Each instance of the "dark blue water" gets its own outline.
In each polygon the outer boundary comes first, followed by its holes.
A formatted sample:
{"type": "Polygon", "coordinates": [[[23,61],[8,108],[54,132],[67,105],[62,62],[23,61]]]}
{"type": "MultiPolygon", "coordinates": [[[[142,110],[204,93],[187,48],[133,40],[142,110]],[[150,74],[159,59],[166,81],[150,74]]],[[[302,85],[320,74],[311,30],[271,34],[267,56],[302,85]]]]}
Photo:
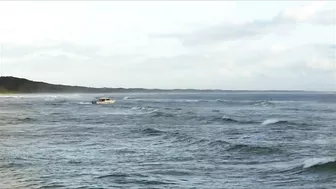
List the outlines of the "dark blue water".
{"type": "Polygon", "coordinates": [[[336,93],[285,93],[237,92],[235,93],[151,94],[119,94],[21,95],[0,97],[0,188],[110,188],[202,188],[206,189],[219,188],[250,188],[255,189],[266,188],[292,188],[309,189],[336,188],[336,93]],[[91,105],[91,101],[100,96],[113,97],[117,99],[116,104],[110,105],[91,105]]]}

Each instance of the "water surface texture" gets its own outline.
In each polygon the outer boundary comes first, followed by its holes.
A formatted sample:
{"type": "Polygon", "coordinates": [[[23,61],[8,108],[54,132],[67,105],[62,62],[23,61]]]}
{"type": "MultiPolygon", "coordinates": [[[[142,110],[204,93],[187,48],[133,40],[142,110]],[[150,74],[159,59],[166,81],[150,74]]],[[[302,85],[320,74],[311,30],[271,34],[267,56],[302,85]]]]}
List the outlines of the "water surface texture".
{"type": "Polygon", "coordinates": [[[135,94],[80,94],[58,95],[57,94],[0,96],[0,188],[34,189],[39,188],[80,188],[84,189],[113,188],[175,188],[202,188],[206,189],[229,188],[239,189],[248,188],[258,189],[281,188],[309,189],[322,188],[331,189],[336,187],[336,95],[332,93],[282,92],[230,92],[224,93],[161,94],[157,93],[135,94]],[[118,101],[113,105],[94,105],[89,102],[100,96],[114,97],[118,101]]]}

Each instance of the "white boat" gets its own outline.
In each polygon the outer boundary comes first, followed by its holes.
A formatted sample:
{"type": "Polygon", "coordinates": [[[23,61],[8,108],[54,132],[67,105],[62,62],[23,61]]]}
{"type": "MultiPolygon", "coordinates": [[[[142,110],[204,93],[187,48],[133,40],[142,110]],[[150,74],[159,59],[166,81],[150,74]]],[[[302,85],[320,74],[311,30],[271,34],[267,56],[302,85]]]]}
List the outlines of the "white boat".
{"type": "Polygon", "coordinates": [[[92,101],[92,104],[111,104],[115,103],[115,100],[109,98],[103,97],[101,98],[100,98],[96,101],[92,101]]]}

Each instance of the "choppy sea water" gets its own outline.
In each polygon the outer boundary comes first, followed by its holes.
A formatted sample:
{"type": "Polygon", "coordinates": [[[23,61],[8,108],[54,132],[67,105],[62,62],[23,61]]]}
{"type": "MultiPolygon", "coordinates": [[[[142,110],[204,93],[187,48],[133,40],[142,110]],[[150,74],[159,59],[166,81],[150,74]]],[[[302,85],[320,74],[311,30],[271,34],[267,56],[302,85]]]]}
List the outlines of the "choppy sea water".
{"type": "Polygon", "coordinates": [[[227,93],[212,93],[166,94],[160,93],[124,94],[76,94],[58,95],[54,94],[0,96],[0,189],[23,188],[137,188],[202,188],[206,189],[219,188],[251,188],[255,189],[266,188],[296,188],[294,189],[336,188],[336,93],[282,92],[231,92],[227,93]],[[112,105],[94,105],[89,102],[100,96],[114,97],[117,101],[112,105]]]}

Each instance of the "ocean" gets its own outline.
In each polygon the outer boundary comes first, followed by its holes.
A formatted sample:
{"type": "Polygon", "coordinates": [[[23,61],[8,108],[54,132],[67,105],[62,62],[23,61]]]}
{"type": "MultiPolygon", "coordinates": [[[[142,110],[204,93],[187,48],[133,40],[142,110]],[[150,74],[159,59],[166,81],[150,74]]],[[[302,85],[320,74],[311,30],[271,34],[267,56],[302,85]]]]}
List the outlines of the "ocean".
{"type": "Polygon", "coordinates": [[[69,189],[101,189],[120,188],[131,189],[135,188],[152,189],[168,188],[177,189],[246,189],[329,189],[336,188],[336,93],[316,92],[202,92],[198,93],[126,93],[104,94],[40,94],[0,96],[0,189],[42,189],[46,188],[69,189]],[[94,105],[90,102],[100,96],[116,98],[116,103],[111,105],[94,105]]]}

